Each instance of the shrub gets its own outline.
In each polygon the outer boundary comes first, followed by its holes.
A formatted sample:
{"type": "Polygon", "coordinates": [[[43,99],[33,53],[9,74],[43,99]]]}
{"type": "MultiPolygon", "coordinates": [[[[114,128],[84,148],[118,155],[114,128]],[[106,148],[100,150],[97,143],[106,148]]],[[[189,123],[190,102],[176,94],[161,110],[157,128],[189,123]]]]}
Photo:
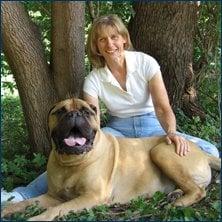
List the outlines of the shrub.
{"type": "Polygon", "coordinates": [[[19,97],[8,96],[3,98],[2,103],[2,134],[3,136],[1,141],[2,151],[2,155],[1,170],[3,178],[2,185],[6,190],[10,190],[14,187],[27,184],[39,175],[45,169],[46,161],[46,157],[41,154],[32,154],[30,151],[30,147],[28,143],[28,135],[20,102],[19,97]]]}

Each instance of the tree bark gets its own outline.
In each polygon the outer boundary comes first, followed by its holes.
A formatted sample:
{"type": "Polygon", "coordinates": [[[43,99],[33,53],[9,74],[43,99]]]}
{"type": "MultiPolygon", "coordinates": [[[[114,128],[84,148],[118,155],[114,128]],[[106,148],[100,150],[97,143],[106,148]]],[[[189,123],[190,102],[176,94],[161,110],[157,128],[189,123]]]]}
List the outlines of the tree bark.
{"type": "Polygon", "coordinates": [[[193,54],[193,39],[197,22],[198,7],[197,3],[156,3],[139,2],[132,4],[135,11],[135,16],[130,20],[129,29],[134,47],[136,50],[140,50],[156,58],[160,65],[164,80],[168,93],[171,104],[174,110],[177,108],[182,108],[188,116],[199,115],[202,119],[206,116],[196,103],[196,91],[194,85],[194,74],[192,66],[193,54]]]}
{"type": "Polygon", "coordinates": [[[84,16],[85,6],[84,2],[56,2],[52,4],[52,71],[54,78],[55,87],[60,99],[64,99],[68,94],[73,95],[77,97],[82,96],[82,87],[84,79],[84,58],[85,54],[84,41],[84,16]]]}
{"type": "Polygon", "coordinates": [[[36,25],[31,21],[22,4],[15,1],[6,1],[2,3],[3,31],[4,52],[8,62],[14,75],[20,96],[29,135],[31,147],[33,152],[40,152],[49,153],[51,141],[48,138],[47,127],[47,118],[48,112],[52,105],[57,101],[65,98],[69,95],[79,97],[81,93],[84,77],[84,3],[80,2],[54,2],[52,8],[52,47],[51,66],[47,65],[47,60],[44,55],[43,45],[36,25]]]}
{"type": "Polygon", "coordinates": [[[14,75],[20,96],[26,122],[29,133],[31,147],[33,152],[43,152],[47,154],[50,149],[50,144],[47,135],[47,113],[50,107],[56,101],[56,95],[50,74],[49,68],[46,62],[42,45],[36,27],[29,18],[21,3],[14,1],[6,1],[2,3],[2,31],[4,52],[8,62],[14,75]]]}

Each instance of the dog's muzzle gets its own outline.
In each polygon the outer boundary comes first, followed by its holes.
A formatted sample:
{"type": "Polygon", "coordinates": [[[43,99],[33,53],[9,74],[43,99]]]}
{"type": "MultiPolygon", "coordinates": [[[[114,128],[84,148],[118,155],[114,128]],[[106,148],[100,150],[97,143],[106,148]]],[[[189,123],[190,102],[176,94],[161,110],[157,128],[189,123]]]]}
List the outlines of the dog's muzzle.
{"type": "Polygon", "coordinates": [[[93,142],[95,137],[96,131],[90,125],[88,117],[85,114],[80,111],[71,111],[62,116],[61,117],[57,126],[52,131],[52,135],[51,133],[52,138],[55,143],[56,146],[56,150],[61,154],[65,153],[68,154],[82,154],[91,150],[93,146],[93,142]]]}

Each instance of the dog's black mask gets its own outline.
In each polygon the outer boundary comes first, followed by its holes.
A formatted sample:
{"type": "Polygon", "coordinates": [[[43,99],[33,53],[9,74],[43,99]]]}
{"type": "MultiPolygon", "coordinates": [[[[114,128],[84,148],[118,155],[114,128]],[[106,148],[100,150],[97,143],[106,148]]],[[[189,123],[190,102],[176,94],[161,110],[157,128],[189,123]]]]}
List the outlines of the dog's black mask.
{"type": "Polygon", "coordinates": [[[58,119],[59,121],[57,126],[52,130],[52,134],[51,135],[55,143],[57,152],[61,154],[67,153],[65,154],[73,154],[77,155],[82,154],[88,152],[92,149],[95,136],[96,132],[90,125],[89,122],[90,115],[93,115],[90,111],[84,108],[82,110],[72,111],[68,112],[64,109],[57,111],[56,115],[58,115],[58,119]]]}

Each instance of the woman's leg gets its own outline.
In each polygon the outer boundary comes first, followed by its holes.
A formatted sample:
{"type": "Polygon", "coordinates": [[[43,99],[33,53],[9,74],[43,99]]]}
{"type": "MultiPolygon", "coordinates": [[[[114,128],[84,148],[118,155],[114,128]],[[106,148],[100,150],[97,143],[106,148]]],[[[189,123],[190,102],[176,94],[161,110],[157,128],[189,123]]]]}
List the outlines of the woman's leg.
{"type": "Polygon", "coordinates": [[[124,135],[120,137],[135,137],[134,135],[134,131],[132,121],[132,117],[128,118],[121,118],[113,116],[111,116],[108,123],[107,124],[105,128],[102,128],[102,130],[107,128],[110,133],[115,136],[117,131],[117,134],[124,135]],[[110,130],[111,128],[111,132],[110,130]]]}
{"type": "Polygon", "coordinates": [[[10,199],[13,201],[11,202],[18,202],[23,200],[32,198],[40,195],[46,193],[48,189],[47,184],[47,173],[45,172],[39,176],[33,181],[31,183],[24,187],[19,187],[15,188],[12,192],[7,192],[3,190],[1,190],[1,203],[6,202],[10,199]]]}
{"type": "MultiPolygon", "coordinates": [[[[156,113],[149,113],[151,114],[141,116],[137,121],[141,123],[141,134],[144,136],[153,136],[162,135],[166,134],[159,123],[155,114],[156,113]],[[147,124],[147,126],[150,126],[146,128],[148,129],[145,129],[147,124]],[[142,132],[145,132],[142,134],[142,132]]],[[[177,133],[186,139],[191,141],[198,145],[202,150],[208,153],[217,157],[219,157],[219,153],[217,148],[211,143],[207,141],[197,137],[189,135],[183,133],[177,132],[177,133]]],[[[139,131],[139,126],[138,129],[139,131]]]]}
{"type": "MultiPolygon", "coordinates": [[[[137,137],[146,137],[164,135],[166,134],[162,127],[161,126],[154,112],[146,114],[143,115],[127,118],[123,118],[113,117],[109,120],[108,126],[122,133],[124,136],[136,138],[137,137]]],[[[218,149],[214,145],[207,141],[193,136],[178,132],[176,133],[179,134],[188,140],[192,141],[193,142],[199,146],[202,150],[208,153],[217,157],[219,156],[219,154],[218,149]]]]}
{"type": "Polygon", "coordinates": [[[177,132],[177,134],[181,135],[181,136],[190,141],[191,141],[199,146],[203,151],[207,152],[207,153],[217,157],[219,157],[219,152],[215,145],[214,145],[211,143],[203,139],[189,135],[183,133],[177,132]]]}
{"type": "Polygon", "coordinates": [[[112,128],[108,127],[104,127],[100,129],[105,133],[110,134],[117,137],[124,137],[124,135],[120,132],[112,128]]]}
{"type": "Polygon", "coordinates": [[[154,112],[146,114],[127,118],[111,117],[107,125],[107,127],[111,128],[119,132],[125,136],[126,137],[136,138],[143,137],[148,137],[153,136],[164,135],[165,133],[156,117],[155,113],[154,112]]]}
{"type": "Polygon", "coordinates": [[[133,125],[135,133],[135,137],[144,137],[159,136],[164,135],[166,134],[159,122],[154,112],[152,112],[147,114],[133,117],[133,125]]]}
{"type": "Polygon", "coordinates": [[[26,186],[24,187],[18,187],[13,190],[14,191],[19,193],[25,198],[23,199],[27,199],[31,198],[36,197],[43,194],[47,192],[48,188],[47,183],[47,173],[45,172],[39,176],[34,180],[26,186]]]}

